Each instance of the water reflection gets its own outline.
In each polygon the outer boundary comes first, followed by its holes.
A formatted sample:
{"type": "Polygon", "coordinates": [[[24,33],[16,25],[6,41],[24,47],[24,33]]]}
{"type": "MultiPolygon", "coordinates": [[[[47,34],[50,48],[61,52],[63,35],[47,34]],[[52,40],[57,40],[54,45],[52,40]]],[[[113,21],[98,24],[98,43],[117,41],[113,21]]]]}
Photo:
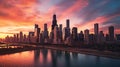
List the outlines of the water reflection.
{"type": "Polygon", "coordinates": [[[39,62],[40,50],[35,50],[34,53],[34,61],[35,67],[39,66],[39,62]]]}
{"type": "Polygon", "coordinates": [[[41,51],[43,55],[43,63],[46,63],[47,62],[48,50],[46,49],[45,49],[41,50],[41,51]]]}
{"type": "Polygon", "coordinates": [[[57,67],[57,54],[56,50],[51,50],[51,54],[52,62],[52,67],[57,67]]]}
{"type": "Polygon", "coordinates": [[[25,67],[23,66],[28,67],[90,67],[88,66],[97,67],[120,67],[120,61],[119,59],[103,58],[105,57],[94,56],[82,54],[77,53],[73,53],[65,51],[56,50],[44,49],[38,49],[40,50],[28,51],[19,53],[7,55],[1,55],[0,58],[0,67],[7,67],[11,65],[11,67],[25,67]]]}
{"type": "Polygon", "coordinates": [[[71,66],[70,63],[71,65],[70,60],[70,53],[66,51],[65,52],[65,61],[66,67],[70,67],[71,66]]]}
{"type": "Polygon", "coordinates": [[[72,54],[73,58],[73,59],[77,61],[78,57],[78,53],[73,52],[72,54]]]}

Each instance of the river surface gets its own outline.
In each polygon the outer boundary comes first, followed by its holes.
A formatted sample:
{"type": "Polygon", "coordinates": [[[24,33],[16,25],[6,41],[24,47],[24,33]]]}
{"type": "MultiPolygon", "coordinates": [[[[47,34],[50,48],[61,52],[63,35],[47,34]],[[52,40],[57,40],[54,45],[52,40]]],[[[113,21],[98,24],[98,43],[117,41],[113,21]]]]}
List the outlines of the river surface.
{"type": "Polygon", "coordinates": [[[38,50],[26,51],[12,54],[4,55],[0,55],[0,67],[120,67],[120,59],[115,59],[103,57],[89,55],[77,53],[68,52],[64,51],[57,50],[45,49],[42,49],[38,50]]]}

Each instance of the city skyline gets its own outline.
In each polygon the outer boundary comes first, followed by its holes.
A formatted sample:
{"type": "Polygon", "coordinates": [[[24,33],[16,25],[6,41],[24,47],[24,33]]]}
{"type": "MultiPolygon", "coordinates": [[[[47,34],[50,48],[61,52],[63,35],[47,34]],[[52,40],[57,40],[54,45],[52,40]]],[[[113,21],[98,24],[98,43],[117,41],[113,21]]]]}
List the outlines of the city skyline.
{"type": "Polygon", "coordinates": [[[10,0],[12,1],[6,0],[0,0],[0,20],[0,38],[4,38],[7,35],[12,35],[15,33],[19,33],[19,31],[23,31],[23,32],[28,34],[29,31],[33,31],[33,26],[34,24],[38,24],[42,31],[43,29],[44,31],[44,24],[46,23],[48,26],[48,30],[50,33],[51,29],[52,15],[55,14],[57,15],[57,23],[64,25],[61,27],[66,27],[66,19],[69,19],[70,21],[70,28],[75,27],[79,28],[78,29],[78,32],[83,31],[86,29],[89,29],[90,31],[90,33],[94,33],[94,24],[97,23],[99,24],[99,31],[104,31],[104,33],[108,32],[108,27],[112,25],[115,29],[115,34],[118,33],[118,34],[120,33],[120,29],[119,25],[120,21],[119,19],[120,13],[119,11],[120,5],[119,6],[120,1],[106,0],[105,1],[103,0],[100,1],[96,0],[88,1],[90,0],[70,0],[68,3],[68,0],[64,1],[64,0],[57,1],[51,0],[44,0],[46,1],[38,0],[27,0],[29,1],[21,0],[22,1],[14,0],[10,0]],[[8,10],[9,8],[9,12],[8,10]]]}
{"type": "MultiPolygon", "coordinates": [[[[74,26],[74,27],[70,27],[71,24],[70,19],[66,19],[65,23],[66,25],[63,27],[63,24],[59,24],[57,23],[57,17],[56,14],[53,14],[53,18],[51,18],[52,22],[51,22],[51,27],[50,28],[52,29],[50,31],[48,31],[48,24],[47,23],[44,23],[44,28],[42,30],[41,27],[38,24],[34,24],[34,27],[32,27],[33,29],[32,31],[28,31],[28,33],[27,34],[24,33],[24,31],[20,31],[18,33],[13,33],[13,36],[14,34],[18,34],[22,32],[22,35],[23,33],[28,36],[30,32],[34,32],[35,35],[34,36],[40,35],[39,34],[37,34],[37,32],[35,31],[44,32],[44,31],[47,31],[47,36],[50,36],[50,32],[54,31],[56,25],[57,27],[61,27],[62,34],[63,33],[67,35],[70,36],[70,34],[72,34],[72,30],[73,28],[77,28],[77,34],[80,33],[86,30],[89,30],[89,34],[93,34],[97,36],[102,32],[105,35],[109,34],[111,30],[110,29],[112,27],[112,28],[116,28],[113,25],[108,26],[108,28],[107,28],[107,33],[105,33],[103,30],[100,30],[100,25],[98,23],[96,23],[93,26],[94,31],[91,33],[89,28],[87,28],[85,30],[78,30],[78,28],[74,26]],[[66,30],[67,32],[66,33],[64,32],[66,30]],[[69,31],[70,33],[68,33],[69,31]],[[68,29],[68,30],[65,29],[68,29]],[[68,30],[70,30],[68,31],[68,30]]],[[[116,34],[120,34],[120,33],[115,33],[115,29],[114,30],[112,29],[112,32],[111,33],[114,33],[114,37],[116,34]]],[[[46,34],[45,32],[44,34],[46,34]]],[[[6,35],[9,36],[9,35],[6,35]]],[[[84,33],[85,34],[85,32],[84,33]]],[[[114,39],[112,38],[112,39],[114,39]]],[[[112,35],[113,36],[113,35],[112,35]]],[[[66,37],[66,36],[65,36],[66,37]]],[[[66,40],[66,39],[65,39],[66,40]]]]}
{"type": "Polygon", "coordinates": [[[83,30],[85,31],[80,31],[80,33],[77,27],[74,27],[70,28],[70,20],[68,19],[66,19],[66,26],[64,27],[63,28],[62,24],[58,24],[57,21],[57,15],[55,14],[53,14],[51,29],[51,31],[48,31],[48,26],[45,22],[44,26],[44,30],[41,30],[41,29],[38,24],[34,24],[34,29],[33,31],[29,31],[27,35],[25,34],[21,31],[19,33],[15,34],[11,37],[12,36],[6,36],[5,40],[4,41],[4,42],[9,43],[30,43],[45,44],[64,44],[71,45],[76,44],[74,45],[85,44],[101,44],[110,43],[108,44],[118,43],[120,40],[120,34],[116,34],[115,31],[115,30],[114,26],[109,26],[108,29],[108,33],[106,34],[104,34],[104,31],[100,30],[99,31],[100,27],[98,23],[95,23],[94,26],[94,33],[90,33],[90,30],[88,29],[83,30]]]}

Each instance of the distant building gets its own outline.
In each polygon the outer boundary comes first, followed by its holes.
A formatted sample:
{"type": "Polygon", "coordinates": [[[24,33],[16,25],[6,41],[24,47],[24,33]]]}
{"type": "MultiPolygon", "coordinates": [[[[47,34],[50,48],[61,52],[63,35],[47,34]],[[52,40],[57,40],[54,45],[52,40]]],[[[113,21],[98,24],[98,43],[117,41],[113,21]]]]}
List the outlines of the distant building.
{"type": "MultiPolygon", "coordinates": [[[[67,37],[65,42],[64,43],[65,45],[69,45],[69,46],[73,45],[72,35],[68,36],[70,37],[67,37]]],[[[74,44],[75,44],[75,43],[74,42],[74,44]]]]}
{"type": "Polygon", "coordinates": [[[105,41],[105,39],[103,31],[100,31],[99,36],[99,43],[104,43],[105,41]]]}
{"type": "Polygon", "coordinates": [[[59,31],[58,26],[55,26],[54,31],[54,37],[53,44],[58,44],[58,40],[59,34],[58,35],[59,31]]]}
{"type": "Polygon", "coordinates": [[[34,43],[35,41],[34,36],[34,32],[29,32],[28,39],[29,44],[30,43],[34,43]]]}
{"type": "Polygon", "coordinates": [[[59,34],[58,32],[59,38],[58,36],[59,40],[58,39],[59,43],[62,43],[63,41],[63,37],[62,28],[62,24],[60,24],[59,27],[59,34]]]}
{"type": "Polygon", "coordinates": [[[20,38],[19,41],[21,44],[23,41],[23,34],[21,30],[20,32],[19,35],[20,33],[19,38],[20,38]]]}
{"type": "Polygon", "coordinates": [[[116,40],[119,41],[120,41],[120,34],[116,34],[116,40]]]}
{"type": "Polygon", "coordinates": [[[19,34],[17,32],[16,37],[16,42],[19,42],[19,34]]]}
{"type": "Polygon", "coordinates": [[[89,44],[95,44],[96,40],[95,42],[95,35],[93,34],[89,34],[89,44]]]}
{"type": "Polygon", "coordinates": [[[49,43],[53,43],[54,36],[54,32],[51,31],[50,34],[49,39],[49,43]]]}
{"type": "Polygon", "coordinates": [[[95,24],[94,25],[94,29],[95,39],[96,43],[99,43],[99,24],[97,23],[95,24]]]}
{"type": "Polygon", "coordinates": [[[64,40],[65,42],[66,38],[70,37],[70,22],[68,18],[66,21],[66,27],[64,29],[64,40]]]}
{"type": "Polygon", "coordinates": [[[52,30],[54,30],[54,27],[57,26],[58,26],[57,23],[56,14],[53,15],[52,26],[52,30]]]}
{"type": "Polygon", "coordinates": [[[23,38],[23,42],[26,43],[27,43],[27,36],[24,34],[23,38]]]}
{"type": "Polygon", "coordinates": [[[69,28],[70,28],[70,20],[68,18],[66,21],[66,27],[69,28]]]}
{"type": "Polygon", "coordinates": [[[108,40],[109,42],[109,35],[107,33],[105,38],[107,42],[108,40]]]}
{"type": "Polygon", "coordinates": [[[99,26],[97,22],[95,25],[94,23],[94,34],[97,35],[99,34],[99,26]]]}
{"type": "Polygon", "coordinates": [[[114,41],[114,28],[115,27],[111,26],[109,28],[109,41],[114,41]]]}
{"type": "Polygon", "coordinates": [[[84,32],[84,40],[85,44],[89,44],[89,30],[87,28],[84,32]]]}
{"type": "Polygon", "coordinates": [[[40,35],[40,42],[38,43],[43,44],[44,44],[44,39],[43,32],[41,32],[40,35]]]}
{"type": "Polygon", "coordinates": [[[17,38],[16,34],[14,34],[13,41],[15,44],[17,42],[17,38]]]}
{"type": "Polygon", "coordinates": [[[39,24],[35,24],[34,34],[35,40],[34,44],[35,43],[39,43],[39,41],[40,29],[38,25],[39,24]]]}
{"type": "Polygon", "coordinates": [[[77,27],[73,27],[72,30],[72,38],[74,41],[78,41],[78,38],[77,27]]]}
{"type": "Polygon", "coordinates": [[[78,38],[80,42],[84,42],[84,36],[83,31],[81,31],[78,36],[78,38]]]}
{"type": "Polygon", "coordinates": [[[44,34],[43,32],[44,42],[47,43],[48,43],[48,37],[49,39],[48,35],[48,31],[47,24],[44,24],[44,34]]]}
{"type": "Polygon", "coordinates": [[[37,37],[38,33],[38,31],[37,33],[39,26],[38,28],[38,24],[35,24],[34,29],[34,36],[37,37]]]}

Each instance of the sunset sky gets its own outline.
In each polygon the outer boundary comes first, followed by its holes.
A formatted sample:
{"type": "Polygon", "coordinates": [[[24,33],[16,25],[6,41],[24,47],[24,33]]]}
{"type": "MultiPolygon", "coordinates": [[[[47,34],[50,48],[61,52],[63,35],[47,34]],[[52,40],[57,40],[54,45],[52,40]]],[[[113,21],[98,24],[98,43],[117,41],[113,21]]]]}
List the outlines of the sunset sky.
{"type": "Polygon", "coordinates": [[[109,26],[113,25],[115,28],[115,32],[120,34],[120,0],[0,0],[0,38],[4,38],[7,35],[12,35],[15,33],[19,33],[19,31],[23,31],[24,33],[28,33],[29,31],[33,31],[35,22],[36,23],[40,25],[39,26],[43,31],[43,27],[44,23],[47,23],[48,25],[49,30],[51,29],[52,17],[53,14],[56,14],[57,16],[58,24],[63,24],[63,28],[64,27],[66,23],[66,19],[70,19],[71,28],[75,26],[78,27],[78,32],[82,31],[80,30],[90,29],[91,31],[92,32],[94,24],[97,23],[99,23],[100,27],[100,30],[102,30],[106,33],[108,29],[109,26]]]}

